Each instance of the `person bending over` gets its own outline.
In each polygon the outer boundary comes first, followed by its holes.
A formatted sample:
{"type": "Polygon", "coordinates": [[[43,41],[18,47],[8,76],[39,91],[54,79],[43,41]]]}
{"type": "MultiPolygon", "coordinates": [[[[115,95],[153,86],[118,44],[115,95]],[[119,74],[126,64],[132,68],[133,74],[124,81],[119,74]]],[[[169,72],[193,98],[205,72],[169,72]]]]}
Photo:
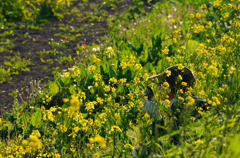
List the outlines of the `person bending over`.
{"type": "MultiPolygon", "coordinates": [[[[158,111],[158,104],[154,104],[154,94],[152,89],[148,85],[145,92],[148,97],[148,100],[145,100],[142,109],[148,113],[151,117],[153,121],[152,126],[152,136],[162,135],[167,132],[162,129],[157,127],[157,125],[164,126],[164,120],[167,119],[172,123],[172,130],[178,130],[179,127],[187,124],[186,120],[193,119],[199,119],[203,111],[206,111],[210,108],[207,104],[205,99],[196,96],[192,94],[192,89],[195,82],[195,78],[192,72],[188,68],[181,66],[173,66],[169,67],[162,73],[154,76],[148,77],[148,81],[149,80],[159,85],[159,90],[155,96],[160,96],[159,98],[155,97],[155,99],[160,100],[168,100],[169,104],[168,111],[167,109],[169,118],[163,118],[158,111]]],[[[177,144],[178,139],[173,137],[173,143],[177,144]]]]}

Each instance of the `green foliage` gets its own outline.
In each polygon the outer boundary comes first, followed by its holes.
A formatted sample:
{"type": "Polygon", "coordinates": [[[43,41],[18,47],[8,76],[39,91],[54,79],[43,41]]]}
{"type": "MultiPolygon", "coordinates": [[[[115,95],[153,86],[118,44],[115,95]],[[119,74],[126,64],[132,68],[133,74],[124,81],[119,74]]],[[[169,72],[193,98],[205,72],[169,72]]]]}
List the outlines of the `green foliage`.
{"type": "Polygon", "coordinates": [[[35,25],[38,23],[46,23],[47,19],[55,17],[58,18],[64,18],[62,17],[64,16],[59,13],[58,14],[59,9],[62,9],[70,5],[70,0],[65,1],[53,0],[39,0],[35,1],[29,0],[30,1],[20,0],[4,0],[0,2],[0,18],[1,24],[8,26],[9,25],[10,27],[11,22],[23,22],[27,23],[31,25],[33,24],[35,25]]]}
{"type": "MultiPolygon", "coordinates": [[[[232,5],[225,5],[225,2],[215,1],[213,5],[207,1],[195,1],[189,8],[194,7],[194,12],[186,7],[191,1],[167,2],[156,2],[156,7],[145,17],[136,16],[132,14],[132,18],[126,19],[116,18],[114,22],[110,23],[112,30],[109,36],[101,38],[109,41],[99,46],[94,44],[86,47],[77,45],[75,49],[78,54],[82,52],[91,54],[84,64],[76,65],[61,73],[55,73],[55,80],[47,84],[48,90],[38,94],[33,101],[22,106],[14,109],[13,114],[4,114],[7,119],[1,122],[0,133],[2,138],[8,137],[8,141],[2,146],[1,155],[10,153],[7,147],[11,147],[13,155],[15,154],[13,146],[9,140],[19,140],[16,144],[24,149],[26,156],[33,156],[51,155],[56,157],[58,152],[62,157],[96,157],[100,156],[123,157],[132,157],[133,146],[139,146],[139,155],[146,151],[146,147],[149,143],[151,154],[158,154],[164,157],[235,157],[240,153],[236,145],[239,141],[239,122],[240,92],[239,61],[239,35],[240,21],[236,18],[238,11],[239,2],[232,2],[232,5]],[[184,109],[178,109],[182,125],[176,127],[177,119],[169,106],[169,99],[163,99],[166,94],[161,94],[159,85],[147,82],[147,77],[160,73],[171,65],[185,66],[191,69],[196,79],[195,86],[188,89],[185,97],[180,90],[176,95],[177,101],[181,104],[181,99],[186,100],[184,109]],[[152,134],[152,117],[141,108],[145,99],[143,92],[147,84],[151,86],[155,94],[153,101],[158,106],[157,110],[164,119],[164,123],[158,125],[161,131],[155,138],[152,134]],[[192,93],[205,99],[206,105],[210,107],[205,111],[200,108],[196,109],[195,105],[190,103],[192,93]],[[28,151],[28,147],[35,148],[31,142],[34,134],[39,136],[34,141],[41,145],[37,151],[28,151]],[[130,138],[129,133],[136,128],[138,129],[137,140],[130,138]],[[193,108],[201,118],[191,115],[193,108]],[[31,141],[25,144],[23,140],[31,141]]],[[[72,56],[60,58],[61,62],[67,62],[71,65],[75,64],[72,56]]],[[[133,1],[139,8],[144,1],[133,1]]],[[[61,28],[63,32],[67,34],[69,27],[61,28]]],[[[13,63],[6,63],[11,67],[13,63]]],[[[164,85],[160,85],[163,90],[164,85]]]]}

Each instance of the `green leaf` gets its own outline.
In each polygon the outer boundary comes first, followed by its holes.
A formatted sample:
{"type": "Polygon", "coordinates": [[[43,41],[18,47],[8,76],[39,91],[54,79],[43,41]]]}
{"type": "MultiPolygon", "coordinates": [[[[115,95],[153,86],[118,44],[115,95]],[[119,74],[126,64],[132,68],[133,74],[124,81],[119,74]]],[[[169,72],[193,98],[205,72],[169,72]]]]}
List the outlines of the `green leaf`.
{"type": "Polygon", "coordinates": [[[82,34],[78,34],[74,37],[80,37],[81,35],[82,34]]]}
{"type": "Polygon", "coordinates": [[[54,15],[53,16],[61,19],[65,16],[64,15],[54,12],[54,15]]]}
{"type": "Polygon", "coordinates": [[[5,61],[4,64],[11,67],[13,65],[9,62],[5,61]]]}
{"type": "Polygon", "coordinates": [[[62,86],[67,85],[68,85],[71,79],[70,77],[61,77],[60,80],[60,82],[62,86]]]}
{"type": "Polygon", "coordinates": [[[36,111],[33,115],[31,119],[31,124],[34,126],[36,126],[40,124],[41,118],[41,111],[39,110],[37,111],[36,111]]]}
{"type": "Polygon", "coordinates": [[[63,36],[59,33],[53,35],[56,37],[60,37],[63,36]]]}
{"type": "Polygon", "coordinates": [[[22,118],[23,125],[26,127],[28,126],[28,122],[29,116],[27,113],[23,113],[21,118],[22,118]]]}
{"type": "Polygon", "coordinates": [[[45,62],[46,61],[42,58],[40,58],[41,62],[45,62]]]}
{"type": "Polygon", "coordinates": [[[113,77],[117,78],[117,74],[116,73],[111,66],[110,69],[111,77],[113,77]]]}
{"type": "Polygon", "coordinates": [[[70,94],[74,95],[77,94],[75,90],[75,86],[71,85],[69,89],[70,94]]]}
{"type": "Polygon", "coordinates": [[[9,121],[12,123],[14,123],[15,119],[16,120],[13,115],[10,114],[6,112],[4,112],[4,115],[8,120],[9,121]]]}
{"type": "Polygon", "coordinates": [[[137,52],[137,49],[130,43],[128,43],[128,47],[132,48],[133,51],[137,52]]]}
{"type": "Polygon", "coordinates": [[[161,105],[159,107],[160,111],[162,111],[167,112],[168,110],[165,106],[161,105]]]}
{"type": "Polygon", "coordinates": [[[59,47],[61,47],[65,49],[67,49],[67,46],[63,45],[59,45],[59,47]]]}
{"type": "Polygon", "coordinates": [[[49,83],[49,87],[50,91],[49,89],[50,94],[54,95],[58,93],[59,92],[59,88],[57,84],[55,83],[57,82],[51,82],[49,83]]]}
{"type": "Polygon", "coordinates": [[[9,96],[16,96],[18,93],[16,91],[12,91],[12,93],[8,93],[9,96]]]}

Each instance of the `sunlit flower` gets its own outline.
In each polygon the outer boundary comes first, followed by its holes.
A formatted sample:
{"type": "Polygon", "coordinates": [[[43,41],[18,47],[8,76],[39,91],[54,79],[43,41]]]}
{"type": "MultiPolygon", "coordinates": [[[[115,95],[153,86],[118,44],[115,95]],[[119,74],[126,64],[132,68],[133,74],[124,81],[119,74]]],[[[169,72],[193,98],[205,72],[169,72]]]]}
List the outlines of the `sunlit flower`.
{"type": "Polygon", "coordinates": [[[194,100],[191,96],[187,96],[186,99],[185,99],[188,105],[193,106],[195,103],[195,98],[194,100]]]}
{"type": "Polygon", "coordinates": [[[110,85],[105,85],[104,89],[106,93],[107,92],[110,92],[111,90],[111,89],[110,85]]]}
{"type": "Polygon", "coordinates": [[[195,144],[198,145],[205,143],[201,140],[199,138],[196,142],[195,140],[195,144]]]}
{"type": "Polygon", "coordinates": [[[114,131],[118,132],[122,132],[122,130],[117,126],[115,125],[111,127],[111,131],[114,132],[114,131]]]}
{"type": "Polygon", "coordinates": [[[170,19],[171,24],[172,23],[175,23],[175,19],[171,18],[173,19],[170,19]]]}
{"type": "Polygon", "coordinates": [[[77,96],[71,95],[70,104],[70,106],[71,110],[76,111],[78,111],[80,107],[81,103],[82,104],[80,100],[79,100],[77,96]]]}
{"type": "Polygon", "coordinates": [[[34,151],[42,148],[42,143],[40,139],[36,136],[34,135],[30,135],[29,137],[30,141],[29,145],[34,151]]]}
{"type": "Polygon", "coordinates": [[[123,84],[127,82],[127,79],[125,78],[123,78],[119,80],[119,83],[123,85],[123,84]]]}
{"type": "Polygon", "coordinates": [[[138,77],[134,77],[133,82],[135,85],[139,83],[140,83],[140,79],[138,77]]]}
{"type": "Polygon", "coordinates": [[[181,85],[186,86],[187,86],[187,82],[181,82],[181,85]]]}
{"type": "Polygon", "coordinates": [[[134,148],[131,144],[128,144],[124,145],[124,148],[128,148],[132,150],[132,152],[134,148]]]}
{"type": "Polygon", "coordinates": [[[58,154],[54,154],[54,158],[61,158],[61,155],[57,153],[58,154]]]}
{"type": "Polygon", "coordinates": [[[166,46],[165,49],[164,49],[161,51],[165,54],[168,54],[169,50],[166,46]]]}
{"type": "Polygon", "coordinates": [[[179,65],[178,63],[178,69],[181,70],[185,67],[180,63],[179,65]]]}
{"type": "Polygon", "coordinates": [[[94,71],[96,70],[96,66],[92,65],[88,67],[88,71],[91,71],[89,72],[94,71]]]}
{"type": "Polygon", "coordinates": [[[112,82],[113,84],[117,84],[117,79],[113,77],[109,79],[109,82],[112,82]]]}
{"type": "Polygon", "coordinates": [[[105,52],[106,54],[113,55],[114,51],[112,48],[113,47],[108,47],[105,52]]]}
{"type": "Polygon", "coordinates": [[[171,71],[170,70],[166,70],[165,72],[167,75],[167,77],[171,76],[171,71]]]}
{"type": "Polygon", "coordinates": [[[96,99],[99,104],[103,104],[104,101],[105,100],[100,97],[96,97],[98,98],[96,99]]]}
{"type": "Polygon", "coordinates": [[[201,14],[200,13],[196,13],[196,17],[199,18],[201,18],[201,14]]]}
{"type": "Polygon", "coordinates": [[[93,138],[91,138],[89,139],[90,143],[98,143],[101,148],[105,148],[106,146],[106,139],[98,135],[93,138]]]}

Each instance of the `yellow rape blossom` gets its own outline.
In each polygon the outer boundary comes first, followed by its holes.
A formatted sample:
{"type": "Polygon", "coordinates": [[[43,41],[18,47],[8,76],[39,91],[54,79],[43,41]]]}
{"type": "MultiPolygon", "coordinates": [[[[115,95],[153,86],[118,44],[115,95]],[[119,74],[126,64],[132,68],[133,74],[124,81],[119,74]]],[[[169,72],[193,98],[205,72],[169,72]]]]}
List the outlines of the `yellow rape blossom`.
{"type": "Polygon", "coordinates": [[[136,70],[142,70],[142,65],[141,64],[137,64],[134,66],[136,70]]]}
{"type": "Polygon", "coordinates": [[[135,148],[130,144],[126,144],[125,146],[124,144],[124,148],[128,148],[132,150],[135,148]]]}
{"type": "Polygon", "coordinates": [[[194,14],[190,14],[190,18],[192,19],[196,16],[194,14]]]}
{"type": "Polygon", "coordinates": [[[167,75],[167,77],[171,76],[171,71],[170,70],[166,70],[165,72],[167,75]]]}
{"type": "Polygon", "coordinates": [[[125,78],[123,78],[119,80],[119,83],[123,85],[123,84],[127,82],[127,79],[125,78]]]}
{"type": "Polygon", "coordinates": [[[133,82],[135,85],[139,83],[140,83],[140,79],[138,77],[134,77],[133,82]]]}
{"type": "Polygon", "coordinates": [[[71,95],[70,104],[70,109],[74,111],[78,111],[80,107],[80,106],[82,103],[78,98],[77,96],[71,95]]]}
{"type": "Polygon", "coordinates": [[[70,73],[68,72],[66,72],[62,74],[66,77],[69,77],[70,73]]]}
{"type": "Polygon", "coordinates": [[[201,14],[200,13],[196,13],[196,17],[199,18],[201,18],[201,14]]]}
{"type": "Polygon", "coordinates": [[[164,49],[161,51],[165,54],[168,54],[169,50],[166,46],[165,49],[164,49]]]}
{"type": "Polygon", "coordinates": [[[30,142],[29,145],[34,151],[42,148],[42,143],[40,139],[35,135],[30,135],[29,138],[30,138],[30,142]]]}
{"type": "Polygon", "coordinates": [[[98,135],[93,138],[91,138],[89,139],[90,143],[98,143],[101,148],[105,148],[106,146],[106,139],[98,135]]]}
{"type": "Polygon", "coordinates": [[[98,98],[96,99],[99,104],[103,104],[104,101],[105,100],[100,97],[96,97],[98,98]]]}
{"type": "Polygon", "coordinates": [[[84,108],[88,111],[92,111],[95,107],[93,106],[98,103],[94,101],[92,102],[88,102],[85,104],[86,108],[84,108]]]}
{"type": "Polygon", "coordinates": [[[113,55],[114,51],[112,48],[113,47],[108,47],[105,52],[106,54],[113,55]]]}
{"type": "Polygon", "coordinates": [[[173,19],[170,19],[171,24],[172,23],[175,23],[175,19],[171,18],[173,19]]]}
{"type": "Polygon", "coordinates": [[[97,158],[100,157],[100,154],[98,152],[93,155],[97,158]]]}
{"type": "Polygon", "coordinates": [[[190,96],[188,96],[186,97],[187,105],[193,106],[195,104],[195,100],[190,96]]]}
{"type": "Polygon", "coordinates": [[[205,143],[203,141],[199,139],[200,140],[195,141],[195,144],[198,145],[205,143]]]}
{"type": "Polygon", "coordinates": [[[166,59],[169,63],[171,60],[171,58],[170,57],[166,57],[166,59]]]}
{"type": "Polygon", "coordinates": [[[187,86],[187,82],[182,82],[181,85],[186,86],[187,86]]]}
{"type": "Polygon", "coordinates": [[[54,158],[61,158],[61,155],[57,153],[58,154],[54,154],[54,158]]]}
{"type": "Polygon", "coordinates": [[[23,140],[22,143],[24,146],[28,145],[28,141],[27,140],[23,140]]]}
{"type": "Polygon", "coordinates": [[[100,74],[95,74],[94,77],[95,82],[96,81],[100,81],[102,77],[102,75],[100,74]]]}
{"type": "Polygon", "coordinates": [[[64,125],[60,125],[59,128],[62,133],[64,133],[68,130],[67,129],[64,125]]]}
{"type": "Polygon", "coordinates": [[[122,130],[117,126],[115,125],[111,127],[111,131],[113,132],[117,131],[115,132],[122,132],[122,130]]]}
{"type": "Polygon", "coordinates": [[[107,92],[110,92],[111,90],[111,89],[110,85],[105,85],[104,89],[106,93],[107,92]]]}
{"type": "Polygon", "coordinates": [[[94,71],[96,70],[96,66],[92,65],[88,67],[88,71],[91,71],[89,72],[94,71]]]}
{"type": "Polygon", "coordinates": [[[117,84],[117,79],[113,77],[109,79],[109,84],[111,82],[115,84],[117,84]]]}
{"type": "Polygon", "coordinates": [[[181,70],[185,67],[180,63],[179,65],[178,63],[178,69],[181,70]]]}

